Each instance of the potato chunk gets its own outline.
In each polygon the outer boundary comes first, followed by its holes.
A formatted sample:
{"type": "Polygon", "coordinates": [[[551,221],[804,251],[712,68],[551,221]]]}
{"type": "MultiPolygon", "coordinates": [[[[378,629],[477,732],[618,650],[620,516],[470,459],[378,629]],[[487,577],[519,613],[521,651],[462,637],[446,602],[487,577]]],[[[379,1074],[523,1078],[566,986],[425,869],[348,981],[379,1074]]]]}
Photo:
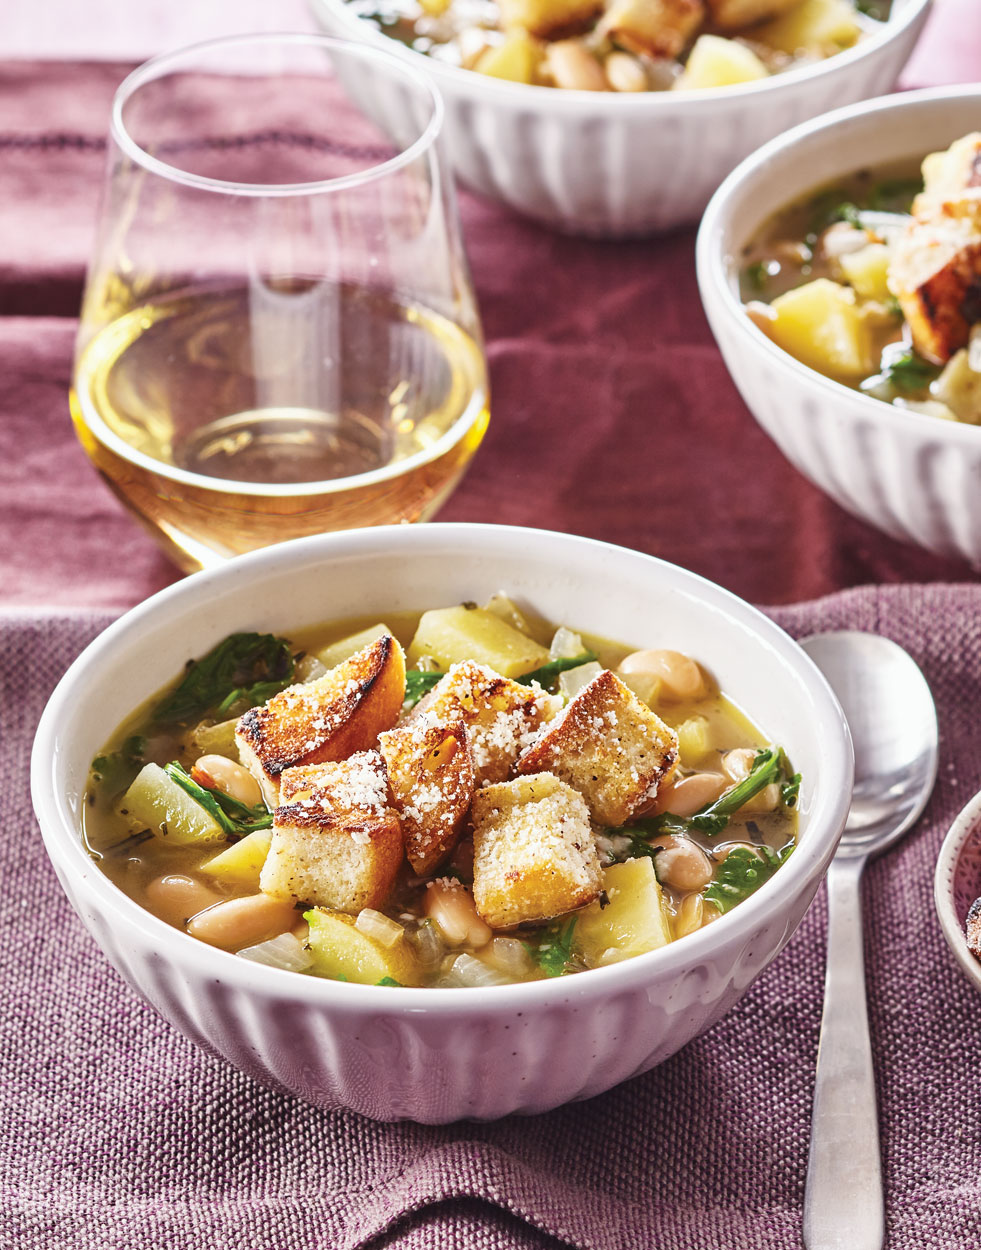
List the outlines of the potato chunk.
{"type": "Polygon", "coordinates": [[[224,831],[217,821],[157,764],[149,762],[139,773],[120,801],[118,811],[135,828],[147,827],[157,837],[177,846],[198,845],[221,842],[225,839],[224,831]]]}
{"type": "Polygon", "coordinates": [[[510,81],[529,84],[533,83],[543,55],[542,45],[525,30],[518,28],[510,32],[502,44],[486,49],[479,57],[473,67],[479,73],[510,81]]]}
{"type": "Polygon", "coordinates": [[[272,835],[271,829],[255,830],[216,856],[202,864],[200,870],[222,881],[239,886],[250,886],[258,892],[261,871],[270,847],[272,835]]]}
{"type": "Polygon", "coordinates": [[[603,891],[609,901],[605,907],[595,902],[585,909],[578,919],[574,935],[574,945],[592,966],[606,965],[656,949],[671,942],[670,918],[654,870],[653,860],[645,856],[610,866],[604,872],[603,891]]]}
{"type": "Polygon", "coordinates": [[[393,726],[400,712],[405,692],[405,666],[402,648],[394,637],[384,634],[319,679],[281,691],[261,707],[251,709],[239,719],[236,736],[241,759],[256,778],[270,807],[279,802],[279,778],[286,769],[302,765],[342,760],[353,753],[374,746],[379,733],[393,726]]]}
{"type": "Polygon", "coordinates": [[[509,929],[524,923],[541,921],[581,907],[598,897],[602,874],[585,803],[573,789],[551,774],[544,773],[484,787],[475,795],[472,810],[474,829],[474,899],[479,915],[494,929],[509,929]]]}
{"type": "Polygon", "coordinates": [[[505,677],[515,677],[540,667],[549,661],[548,651],[488,610],[459,606],[430,610],[423,614],[408,650],[409,661],[414,664],[422,655],[431,656],[443,670],[467,660],[484,665],[505,677]]]}
{"type": "Polygon", "coordinates": [[[773,341],[804,364],[827,376],[856,379],[868,376],[874,369],[870,335],[857,307],[854,291],[828,279],[820,278],[784,293],[771,302],[772,319],[767,322],[766,329],[773,341]]]}
{"type": "Polygon", "coordinates": [[[805,0],[786,13],[752,31],[752,38],[791,56],[803,53],[825,56],[852,46],[861,34],[854,7],[846,0],[805,0]]]}
{"type": "Polygon", "coordinates": [[[420,980],[419,964],[404,938],[390,948],[385,948],[357,928],[355,918],[346,914],[318,908],[304,913],[309,926],[308,944],[314,959],[314,971],[329,978],[364,984],[376,985],[387,980],[406,986],[418,985],[420,980]]]}
{"type": "Polygon", "coordinates": [[[730,86],[762,79],[769,76],[769,72],[761,60],[750,48],[734,40],[713,35],[702,35],[697,40],[690,54],[684,70],[674,83],[674,89],[701,89],[730,86]]]}

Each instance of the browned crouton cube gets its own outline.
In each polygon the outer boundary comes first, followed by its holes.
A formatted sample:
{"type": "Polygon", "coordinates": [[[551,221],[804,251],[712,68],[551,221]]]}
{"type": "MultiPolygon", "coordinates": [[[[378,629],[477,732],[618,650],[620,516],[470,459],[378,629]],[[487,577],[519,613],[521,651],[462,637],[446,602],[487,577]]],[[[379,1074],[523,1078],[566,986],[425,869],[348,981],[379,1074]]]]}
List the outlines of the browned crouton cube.
{"type": "Polygon", "coordinates": [[[975,231],[981,233],[981,132],[973,132],[955,141],[949,149],[928,155],[922,163],[924,189],[913,201],[912,212],[920,221],[944,217],[970,220],[975,231]]]}
{"type": "Polygon", "coordinates": [[[286,800],[274,813],[272,842],[259,879],[262,891],[271,895],[352,913],[383,905],[404,855],[404,843],[398,814],[387,805],[388,785],[384,761],[377,751],[355,753],[348,761],[289,769],[282,776],[282,791],[286,800]]]}
{"type": "Polygon", "coordinates": [[[937,363],[944,363],[958,350],[967,344],[972,325],[981,319],[981,236],[967,219],[942,218],[934,221],[915,221],[895,243],[889,269],[889,286],[898,299],[911,331],[915,347],[921,354],[937,363]]]}
{"type": "Polygon", "coordinates": [[[240,719],[235,732],[241,760],[256,778],[270,807],[279,802],[279,778],[285,770],[300,765],[336,761],[375,745],[379,733],[393,726],[400,713],[405,690],[405,668],[402,647],[392,636],[385,634],[315,681],[291,687],[275,695],[265,705],[248,710],[240,719]]]}
{"type": "Polygon", "coordinates": [[[509,30],[516,28],[525,30],[540,38],[554,38],[561,33],[572,33],[585,27],[595,15],[602,11],[603,0],[499,0],[502,25],[509,30]]]}
{"type": "Polygon", "coordinates": [[[475,771],[476,785],[504,780],[522,749],[530,744],[543,720],[549,703],[548,697],[539,687],[530,687],[501,676],[485,666],[472,661],[466,661],[452,666],[424,700],[418,704],[408,724],[424,717],[429,724],[450,724],[461,721],[465,724],[475,771]]]}
{"type": "Polygon", "coordinates": [[[552,774],[544,773],[487,786],[475,794],[472,809],[474,828],[474,898],[478,913],[493,929],[509,929],[525,923],[542,921],[588,904],[598,896],[603,881],[586,805],[579,794],[552,774]]]}
{"type": "Polygon", "coordinates": [[[613,0],[600,24],[601,32],[620,45],[634,52],[658,58],[675,58],[680,55],[696,31],[704,16],[703,0],[613,0]]]}
{"type": "Polygon", "coordinates": [[[379,748],[385,761],[391,793],[403,825],[407,857],[418,876],[430,872],[453,850],[468,812],[475,788],[475,775],[466,729],[462,721],[446,724],[431,724],[421,719],[380,735],[379,748]]]}
{"type": "Polygon", "coordinates": [[[594,821],[607,826],[620,826],[655,797],[659,783],[678,757],[677,735],[614,674],[604,669],[572,699],[567,708],[541,731],[537,739],[517,760],[516,771],[523,774],[551,771],[574,787],[584,797],[594,821]]]}
{"type": "Polygon", "coordinates": [[[773,18],[800,6],[802,0],[707,0],[710,16],[715,26],[724,31],[738,30],[754,23],[773,18]]]}

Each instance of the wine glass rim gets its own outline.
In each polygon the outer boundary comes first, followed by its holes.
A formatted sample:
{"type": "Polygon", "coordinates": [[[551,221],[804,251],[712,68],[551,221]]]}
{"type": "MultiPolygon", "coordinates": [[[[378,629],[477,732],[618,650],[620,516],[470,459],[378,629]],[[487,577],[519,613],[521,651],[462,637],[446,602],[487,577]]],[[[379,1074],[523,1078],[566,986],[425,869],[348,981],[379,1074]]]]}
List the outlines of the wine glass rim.
{"type": "Polygon", "coordinates": [[[156,55],[133,70],[117,87],[112,104],[110,131],[116,145],[138,165],[170,181],[187,187],[224,194],[265,198],[320,194],[345,190],[382,178],[409,164],[432,147],[442,128],[445,110],[441,93],[431,78],[386,50],[345,39],[305,32],[261,32],[250,34],[224,36],[199,42],[156,55]],[[272,43],[315,46],[380,63],[426,92],[432,105],[432,114],[419,135],[403,150],[369,168],[331,178],[293,183],[248,183],[229,181],[192,173],[153,156],[129,132],[123,119],[123,109],[138,89],[165,76],[181,63],[209,50],[272,43]]]}

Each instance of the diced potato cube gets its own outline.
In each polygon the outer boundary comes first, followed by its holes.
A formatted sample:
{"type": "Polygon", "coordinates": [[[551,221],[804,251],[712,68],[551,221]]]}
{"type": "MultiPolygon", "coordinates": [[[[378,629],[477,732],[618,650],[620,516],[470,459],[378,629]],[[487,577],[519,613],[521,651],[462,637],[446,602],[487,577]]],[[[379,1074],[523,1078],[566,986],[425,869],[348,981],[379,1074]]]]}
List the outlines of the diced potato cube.
{"type": "Polygon", "coordinates": [[[272,830],[256,830],[203,864],[200,870],[220,880],[239,885],[248,885],[258,892],[260,874],[271,844],[272,830]]]}
{"type": "Polygon", "coordinates": [[[218,754],[238,762],[238,749],[235,737],[237,718],[213,724],[202,722],[191,731],[186,740],[185,745],[189,754],[196,756],[211,754],[218,754]]]}
{"type": "Polygon", "coordinates": [[[944,368],[934,387],[937,398],[950,409],[959,421],[972,424],[981,424],[981,374],[970,367],[969,351],[965,348],[957,352],[944,368]]]}
{"type": "Polygon", "coordinates": [[[773,300],[771,307],[774,315],[766,329],[774,342],[807,366],[831,377],[861,378],[873,372],[874,366],[868,329],[858,310],[854,291],[829,279],[821,278],[787,292],[773,300]]]}
{"type": "Polygon", "coordinates": [[[852,46],[857,40],[861,32],[853,5],[847,0],[804,0],[800,5],[784,15],[753,30],[753,38],[777,50],[792,55],[807,52],[823,55],[852,46]]]}
{"type": "Polygon", "coordinates": [[[329,978],[374,985],[388,978],[407,986],[418,985],[420,972],[416,958],[403,937],[390,948],[383,947],[356,927],[356,918],[348,914],[317,908],[303,914],[309,925],[309,946],[314,959],[313,971],[329,978]]]}
{"type": "Polygon", "coordinates": [[[149,763],[142,769],[120,801],[118,810],[135,828],[148,828],[157,836],[175,845],[202,845],[223,841],[225,833],[217,821],[157,764],[149,763]]]}
{"type": "Polygon", "coordinates": [[[683,72],[674,82],[674,89],[700,89],[729,86],[750,82],[768,77],[769,71],[757,55],[747,46],[734,40],[714,35],[701,35],[696,41],[690,53],[683,72]]]}
{"type": "Polygon", "coordinates": [[[555,32],[571,28],[586,22],[602,9],[602,0],[500,0],[502,24],[508,30],[518,27],[545,39],[555,32]]]}
{"type": "Polygon", "coordinates": [[[610,902],[602,908],[599,901],[592,903],[580,913],[575,929],[574,944],[591,966],[607,965],[659,948],[671,941],[670,917],[654,872],[653,860],[646,856],[610,866],[605,872],[603,888],[610,902]]]}
{"type": "Polygon", "coordinates": [[[410,664],[423,655],[432,656],[444,669],[468,659],[487,666],[502,676],[515,677],[540,667],[549,661],[548,651],[488,610],[455,606],[448,608],[431,610],[424,613],[408,651],[410,664]]]}
{"type": "Polygon", "coordinates": [[[378,624],[320,648],[311,653],[328,671],[348,659],[377,639],[392,632],[383,624],[378,624]]]}
{"type": "Polygon", "coordinates": [[[843,254],[838,261],[844,276],[860,298],[883,302],[889,300],[891,295],[887,283],[887,276],[891,253],[891,249],[883,243],[872,243],[856,251],[843,254]]]}
{"type": "Polygon", "coordinates": [[[517,28],[509,34],[501,45],[486,49],[479,57],[473,67],[478,72],[492,77],[529,84],[534,81],[537,69],[542,57],[542,50],[538,41],[521,28],[517,28]]]}
{"type": "Polygon", "coordinates": [[[712,737],[710,724],[706,716],[696,715],[682,722],[676,729],[679,745],[679,757],[681,765],[685,767],[696,767],[709,753],[712,748],[712,737]]]}
{"type": "Polygon", "coordinates": [[[504,591],[498,591],[483,605],[484,609],[492,613],[523,634],[533,636],[533,630],[525,614],[509,596],[504,591]]]}
{"type": "Polygon", "coordinates": [[[447,11],[451,4],[452,0],[419,0],[420,6],[424,14],[429,17],[440,17],[447,11]]]}

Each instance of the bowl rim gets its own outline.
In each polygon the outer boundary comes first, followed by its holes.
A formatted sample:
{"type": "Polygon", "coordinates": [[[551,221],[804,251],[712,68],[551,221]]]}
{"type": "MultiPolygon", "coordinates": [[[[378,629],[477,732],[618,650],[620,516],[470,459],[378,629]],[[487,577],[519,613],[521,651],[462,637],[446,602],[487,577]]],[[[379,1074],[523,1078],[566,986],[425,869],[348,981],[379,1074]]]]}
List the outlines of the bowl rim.
{"type": "Polygon", "coordinates": [[[968,951],[964,929],[955,911],[952,888],[958,862],[965,844],[981,824],[981,790],[966,803],[952,823],[941,845],[934,873],[934,902],[942,933],[951,951],[964,973],[977,987],[981,989],[981,962],[968,951]]]}
{"type": "Polygon", "coordinates": [[[853,752],[846,720],[830,685],[796,641],[758,609],[697,574],[650,555],[581,536],[531,528],[469,523],[438,523],[421,526],[384,526],[305,537],[242,556],[161,590],[117,619],[80,653],[57,684],[40,718],[31,755],[31,795],[47,853],[58,868],[83,878],[113,930],[136,928],[146,944],[165,949],[168,963],[251,994],[270,998],[284,995],[340,1013],[390,1008],[405,1012],[495,1014],[503,1010],[546,1009],[559,1001],[590,1002],[698,967],[717,945],[749,943],[775,891],[793,897],[813,878],[817,884],[834,851],[849,806],[853,773],[853,752]],[[841,779],[837,790],[816,792],[811,820],[825,829],[824,838],[805,839],[781,869],[753,895],[710,926],[662,948],[607,967],[565,977],[502,986],[447,988],[386,987],[381,999],[378,987],[299,975],[253,963],[174,930],[130,898],[96,867],[85,851],[65,795],[56,791],[59,728],[75,699],[75,687],[93,664],[110,669],[115,653],[132,646],[161,609],[178,615],[209,596],[212,587],[229,589],[281,567],[284,557],[295,567],[380,554],[434,554],[449,541],[472,551],[481,543],[519,559],[530,543],[558,544],[571,554],[587,548],[595,555],[648,568],[669,587],[680,585],[749,631],[787,664],[810,700],[824,731],[817,738],[830,774],[841,779]]]}
{"type": "Polygon", "coordinates": [[[790,84],[819,79],[833,72],[843,71],[881,50],[925,18],[933,0],[907,0],[898,11],[894,8],[881,26],[853,46],[821,61],[803,65],[757,81],[719,88],[625,93],[560,90],[536,84],[517,83],[488,76],[426,56],[389,37],[349,10],[345,0],[309,0],[309,6],[319,21],[322,9],[336,14],[354,37],[373,43],[396,44],[396,54],[415,62],[423,58],[443,89],[459,87],[465,95],[486,93],[493,100],[528,105],[551,98],[557,111],[563,113],[616,111],[627,115],[646,114],[649,108],[669,110],[676,106],[709,110],[739,98],[768,97],[770,93],[790,84]]]}
{"type": "MultiPolygon", "coordinates": [[[[733,257],[727,245],[730,199],[765,172],[775,171],[789,151],[797,149],[846,122],[876,118],[932,105],[971,100],[981,106],[981,84],[958,84],[887,95],[836,109],[800,124],[768,141],[744,160],[724,179],[706,207],[696,240],[696,276],[707,314],[710,306],[733,327],[747,350],[763,353],[770,363],[799,384],[814,386],[831,402],[841,405],[846,399],[864,418],[880,420],[887,409],[891,426],[921,436],[931,429],[958,444],[976,447],[981,428],[964,422],[945,420],[892,405],[853,389],[808,367],[771,340],[745,313],[745,306],[732,289],[729,276],[733,257]]],[[[821,188],[819,184],[793,192],[781,201],[783,207],[821,188]]],[[[782,207],[777,205],[760,214],[757,228],[782,207]]]]}

